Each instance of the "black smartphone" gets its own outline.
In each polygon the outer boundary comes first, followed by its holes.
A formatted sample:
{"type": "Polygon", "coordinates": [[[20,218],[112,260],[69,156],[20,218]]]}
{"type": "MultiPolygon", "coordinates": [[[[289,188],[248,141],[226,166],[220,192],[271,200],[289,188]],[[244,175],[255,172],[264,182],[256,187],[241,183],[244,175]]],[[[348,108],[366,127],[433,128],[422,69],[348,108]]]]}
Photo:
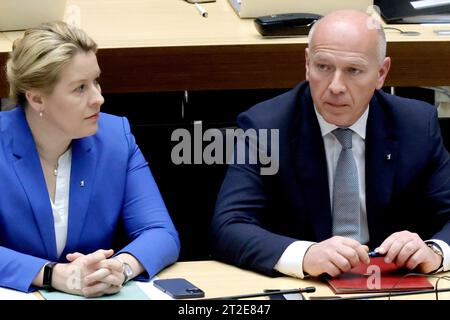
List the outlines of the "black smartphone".
{"type": "Polygon", "coordinates": [[[183,278],[175,278],[171,279],[164,279],[154,280],[153,283],[155,287],[161,290],[172,297],[176,299],[201,298],[205,295],[204,291],[199,288],[187,280],[183,278]]]}

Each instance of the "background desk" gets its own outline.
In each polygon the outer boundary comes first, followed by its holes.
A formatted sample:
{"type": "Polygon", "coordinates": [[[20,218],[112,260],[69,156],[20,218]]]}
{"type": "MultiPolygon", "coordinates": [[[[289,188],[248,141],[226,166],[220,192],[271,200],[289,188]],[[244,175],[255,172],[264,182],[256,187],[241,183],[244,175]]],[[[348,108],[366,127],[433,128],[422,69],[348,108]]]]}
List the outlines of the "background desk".
{"type": "MultiPolygon", "coordinates": [[[[217,195],[226,170],[225,165],[174,165],[171,160],[171,151],[175,144],[171,140],[172,131],[181,127],[193,131],[192,123],[199,120],[203,121],[204,129],[233,127],[238,114],[258,102],[268,99],[297,84],[304,76],[304,50],[306,46],[306,37],[275,39],[262,39],[254,27],[252,19],[240,19],[226,0],[203,4],[210,14],[208,18],[201,17],[193,5],[180,0],[68,0],[69,4],[74,4],[80,7],[81,26],[99,43],[99,62],[102,70],[101,83],[106,100],[102,110],[114,114],[128,117],[139,145],[149,163],[165,201],[178,230],[183,244],[180,259],[185,260],[210,259],[208,233],[217,195]],[[188,104],[184,97],[183,90],[190,90],[188,104]],[[236,90],[232,89],[262,89],[258,90],[236,90]]],[[[450,85],[450,37],[439,37],[434,35],[430,27],[410,26],[397,26],[408,30],[421,30],[422,37],[403,37],[396,31],[388,30],[389,52],[393,59],[393,66],[388,78],[388,85],[402,86],[437,85],[450,85]]],[[[13,41],[21,36],[22,32],[0,33],[0,67],[4,66],[13,41]]],[[[4,72],[0,70],[0,98],[8,95],[4,72]]]]}
{"type": "MultiPolygon", "coordinates": [[[[313,296],[327,296],[334,295],[332,291],[326,284],[316,280],[302,280],[284,276],[282,277],[271,278],[254,272],[245,270],[226,264],[215,261],[197,261],[195,262],[179,262],[164,270],[157,276],[160,278],[175,278],[182,277],[187,279],[205,291],[207,298],[246,294],[261,293],[265,289],[292,289],[301,287],[316,286],[316,293],[304,294],[307,298],[313,296]]],[[[391,299],[430,299],[434,300],[435,296],[431,294],[422,294],[412,296],[394,297],[391,299]]],[[[439,288],[450,288],[450,282],[442,279],[439,283],[439,288]]],[[[450,292],[439,294],[439,299],[444,300],[450,300],[450,292]]],[[[429,279],[434,285],[435,279],[429,279]]],[[[450,273],[445,273],[445,275],[450,275],[450,273]]]]}
{"type": "MultiPolygon", "coordinates": [[[[302,280],[285,276],[273,278],[254,272],[238,268],[230,265],[215,261],[208,261],[179,262],[167,268],[156,276],[161,279],[170,278],[185,278],[205,291],[205,298],[210,298],[246,294],[262,293],[264,289],[292,289],[312,286],[316,287],[316,292],[304,294],[307,299],[314,296],[330,296],[334,295],[326,284],[315,279],[311,280],[302,280]]],[[[40,293],[25,294],[12,290],[0,289],[3,299],[43,299],[40,293]]],[[[434,294],[421,294],[409,296],[393,297],[392,299],[424,299],[435,300],[434,294]]],[[[450,292],[439,293],[439,300],[450,300],[450,292]]],[[[442,279],[439,284],[439,288],[450,288],[450,282],[442,279]]],[[[450,276],[450,271],[439,276],[445,275],[450,276]]],[[[430,279],[434,285],[436,280],[430,279]]],[[[151,285],[149,282],[144,285],[151,285]]],[[[265,299],[268,297],[262,297],[261,299],[265,299]]],[[[352,296],[350,295],[341,295],[344,296],[352,296]]]]}
{"type": "MultiPolygon", "coordinates": [[[[252,19],[240,19],[226,0],[222,0],[204,5],[210,15],[207,19],[201,17],[194,6],[181,0],[67,0],[72,4],[79,6],[81,10],[81,25],[99,45],[99,60],[102,71],[101,81],[104,92],[144,92],[188,90],[290,88],[304,78],[304,50],[306,46],[306,37],[283,39],[262,39],[254,27],[252,19]]],[[[387,85],[398,86],[434,86],[450,84],[450,37],[439,37],[433,34],[431,27],[395,25],[401,29],[421,31],[422,35],[418,37],[401,36],[397,31],[387,30],[388,43],[388,54],[393,58],[393,65],[387,80],[387,85]]],[[[13,40],[20,36],[20,32],[0,33],[0,66],[4,65],[13,40]]],[[[3,71],[0,76],[0,97],[6,97],[7,91],[3,71]]]]}

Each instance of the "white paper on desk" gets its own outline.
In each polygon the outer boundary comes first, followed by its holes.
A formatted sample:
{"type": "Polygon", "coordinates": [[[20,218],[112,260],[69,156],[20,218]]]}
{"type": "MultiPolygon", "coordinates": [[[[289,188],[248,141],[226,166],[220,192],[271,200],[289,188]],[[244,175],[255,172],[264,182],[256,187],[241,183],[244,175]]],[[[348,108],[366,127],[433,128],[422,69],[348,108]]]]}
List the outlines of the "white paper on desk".
{"type": "Polygon", "coordinates": [[[241,18],[254,18],[260,16],[285,13],[294,13],[298,12],[319,14],[323,15],[341,9],[354,9],[366,12],[367,8],[373,4],[373,0],[341,0],[337,1],[325,0],[247,0],[228,0],[231,5],[241,18]]]}
{"type": "Polygon", "coordinates": [[[160,290],[153,286],[153,281],[157,279],[157,277],[154,277],[150,282],[131,281],[125,285],[120,292],[114,295],[108,295],[95,298],[87,298],[80,296],[65,293],[57,291],[47,292],[42,290],[41,293],[45,299],[52,300],[174,300],[172,298],[160,290]]]}
{"type": "Polygon", "coordinates": [[[32,293],[25,293],[18,291],[10,289],[2,288],[0,288],[0,300],[37,300],[37,297],[32,293]]]}
{"type": "Polygon", "coordinates": [[[91,298],[87,298],[82,296],[70,294],[64,292],[58,291],[49,291],[41,290],[40,292],[45,300],[150,300],[146,293],[137,285],[135,281],[130,281],[124,285],[122,289],[118,293],[111,295],[105,295],[98,297],[91,298]]]}
{"type": "MultiPolygon", "coordinates": [[[[147,295],[150,300],[174,300],[174,299],[157,288],[153,286],[153,281],[159,278],[155,277],[149,282],[135,282],[136,285],[147,295]]],[[[0,300],[39,300],[33,293],[25,293],[18,291],[10,289],[0,287],[0,300]]],[[[72,296],[70,298],[76,298],[83,299],[82,297],[72,296]]]]}

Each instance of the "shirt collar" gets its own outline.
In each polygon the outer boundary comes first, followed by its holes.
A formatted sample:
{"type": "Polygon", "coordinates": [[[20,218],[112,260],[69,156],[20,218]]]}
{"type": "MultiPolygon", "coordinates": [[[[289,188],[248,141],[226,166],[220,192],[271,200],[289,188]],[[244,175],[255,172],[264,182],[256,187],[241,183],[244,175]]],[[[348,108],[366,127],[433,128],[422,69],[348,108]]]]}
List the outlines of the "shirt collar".
{"type": "MultiPolygon", "coordinates": [[[[365,111],[357,121],[348,128],[352,129],[355,132],[364,140],[365,140],[366,132],[366,128],[368,116],[369,107],[367,107],[365,111]]],[[[321,131],[322,136],[325,136],[330,133],[334,130],[338,128],[339,127],[335,125],[327,122],[325,120],[320,114],[317,110],[316,106],[314,104],[314,109],[318,120],[321,131]]]]}

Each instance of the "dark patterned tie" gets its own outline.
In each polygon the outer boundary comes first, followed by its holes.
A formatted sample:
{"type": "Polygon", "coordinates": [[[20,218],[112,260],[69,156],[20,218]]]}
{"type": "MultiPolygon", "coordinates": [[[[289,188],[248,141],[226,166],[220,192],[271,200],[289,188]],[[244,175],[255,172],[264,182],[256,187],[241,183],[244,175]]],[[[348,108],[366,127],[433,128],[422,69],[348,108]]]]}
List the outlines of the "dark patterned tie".
{"type": "Polygon", "coordinates": [[[360,211],[359,188],[358,175],[356,163],[352,151],[352,129],[340,129],[333,130],[333,133],[343,147],[338,160],[335,173],[333,195],[333,235],[337,235],[351,238],[360,241],[360,234],[359,230],[360,224],[360,211]]]}

